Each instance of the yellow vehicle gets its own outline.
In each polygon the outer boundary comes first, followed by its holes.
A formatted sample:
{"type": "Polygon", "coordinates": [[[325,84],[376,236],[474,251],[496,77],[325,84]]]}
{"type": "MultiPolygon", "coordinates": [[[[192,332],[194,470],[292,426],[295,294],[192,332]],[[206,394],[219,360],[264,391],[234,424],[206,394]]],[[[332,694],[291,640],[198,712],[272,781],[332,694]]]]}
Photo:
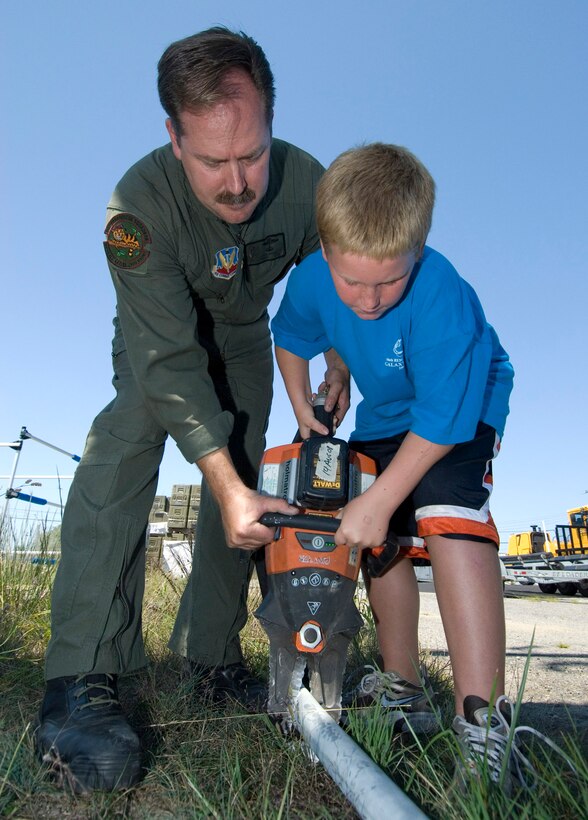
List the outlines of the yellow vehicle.
{"type": "Polygon", "coordinates": [[[540,529],[537,525],[531,525],[531,530],[524,532],[513,534],[509,537],[508,546],[508,555],[526,555],[536,553],[553,552],[554,545],[549,534],[540,529]]]}
{"type": "Polygon", "coordinates": [[[512,534],[509,538],[506,564],[512,567],[524,568],[529,577],[527,583],[534,583],[534,576],[542,592],[549,593],[559,592],[564,595],[574,595],[579,591],[581,595],[588,596],[588,583],[583,579],[578,582],[568,579],[558,583],[550,582],[540,583],[540,574],[533,576],[533,571],[542,569],[547,565],[552,570],[566,571],[583,568],[587,564],[588,550],[588,505],[567,510],[568,523],[555,526],[554,536],[534,524],[529,531],[512,534]]]}
{"type": "Polygon", "coordinates": [[[508,548],[508,555],[525,555],[537,553],[550,553],[558,555],[588,554],[588,506],[575,508],[567,511],[568,523],[556,526],[554,537],[536,525],[532,525],[529,531],[514,534],[509,537],[508,548]]]}
{"type": "Polygon", "coordinates": [[[558,543],[558,549],[563,550],[569,549],[574,551],[566,554],[577,554],[576,550],[581,554],[588,554],[588,506],[581,507],[568,510],[568,525],[559,525],[556,529],[556,539],[559,534],[558,543]]]}
{"type": "Polygon", "coordinates": [[[583,506],[569,510],[567,511],[569,522],[572,526],[577,526],[586,529],[588,525],[588,506],[583,506]]]}

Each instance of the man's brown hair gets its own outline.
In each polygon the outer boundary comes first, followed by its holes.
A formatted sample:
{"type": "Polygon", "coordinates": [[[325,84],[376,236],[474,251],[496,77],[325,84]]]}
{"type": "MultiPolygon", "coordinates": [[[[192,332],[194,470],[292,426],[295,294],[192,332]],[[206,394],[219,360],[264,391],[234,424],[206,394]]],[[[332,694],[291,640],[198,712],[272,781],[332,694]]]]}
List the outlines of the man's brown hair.
{"type": "Polygon", "coordinates": [[[161,103],[169,118],[177,137],[181,136],[180,115],[182,111],[198,112],[225,100],[233,98],[239,93],[239,86],[234,83],[235,71],[243,72],[250,78],[263,100],[268,124],[272,121],[275,96],[274,79],[268,60],[258,43],[243,32],[234,32],[222,26],[217,26],[172,43],[164,52],[158,63],[158,90],[161,103]]]}

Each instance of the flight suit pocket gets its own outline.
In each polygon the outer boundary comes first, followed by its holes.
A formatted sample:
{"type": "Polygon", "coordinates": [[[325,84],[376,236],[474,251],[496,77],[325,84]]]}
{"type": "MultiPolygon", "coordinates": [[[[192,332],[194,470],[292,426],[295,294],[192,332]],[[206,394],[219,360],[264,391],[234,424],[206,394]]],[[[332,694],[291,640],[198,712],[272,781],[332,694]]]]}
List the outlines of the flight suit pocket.
{"type": "Polygon", "coordinates": [[[101,510],[109,499],[109,495],[115,486],[117,475],[123,454],[106,454],[92,454],[84,455],[77,468],[75,479],[76,489],[83,497],[87,506],[96,511],[101,510]]]}

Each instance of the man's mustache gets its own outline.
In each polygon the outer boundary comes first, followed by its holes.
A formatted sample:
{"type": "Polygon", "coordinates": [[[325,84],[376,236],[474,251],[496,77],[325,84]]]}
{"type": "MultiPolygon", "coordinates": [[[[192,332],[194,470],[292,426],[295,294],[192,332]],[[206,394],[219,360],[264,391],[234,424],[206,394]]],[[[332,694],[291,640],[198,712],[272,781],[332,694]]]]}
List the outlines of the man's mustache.
{"type": "Polygon", "coordinates": [[[251,189],[247,187],[242,193],[235,195],[226,191],[218,194],[215,200],[217,204],[233,206],[239,206],[247,204],[255,200],[256,196],[255,192],[251,189]]]}

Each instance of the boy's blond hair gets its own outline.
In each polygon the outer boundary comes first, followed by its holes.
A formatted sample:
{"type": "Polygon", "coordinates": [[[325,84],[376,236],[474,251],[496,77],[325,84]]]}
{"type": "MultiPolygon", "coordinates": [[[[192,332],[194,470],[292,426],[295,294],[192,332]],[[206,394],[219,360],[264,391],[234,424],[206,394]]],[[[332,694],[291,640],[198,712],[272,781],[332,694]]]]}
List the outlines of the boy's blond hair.
{"type": "Polygon", "coordinates": [[[317,192],[317,221],[320,237],[327,254],[330,247],[336,246],[339,251],[380,260],[392,258],[412,252],[421,253],[431,226],[435,194],[435,183],[425,166],[405,148],[390,144],[374,143],[348,150],[335,159],[320,181],[317,192]]]}

